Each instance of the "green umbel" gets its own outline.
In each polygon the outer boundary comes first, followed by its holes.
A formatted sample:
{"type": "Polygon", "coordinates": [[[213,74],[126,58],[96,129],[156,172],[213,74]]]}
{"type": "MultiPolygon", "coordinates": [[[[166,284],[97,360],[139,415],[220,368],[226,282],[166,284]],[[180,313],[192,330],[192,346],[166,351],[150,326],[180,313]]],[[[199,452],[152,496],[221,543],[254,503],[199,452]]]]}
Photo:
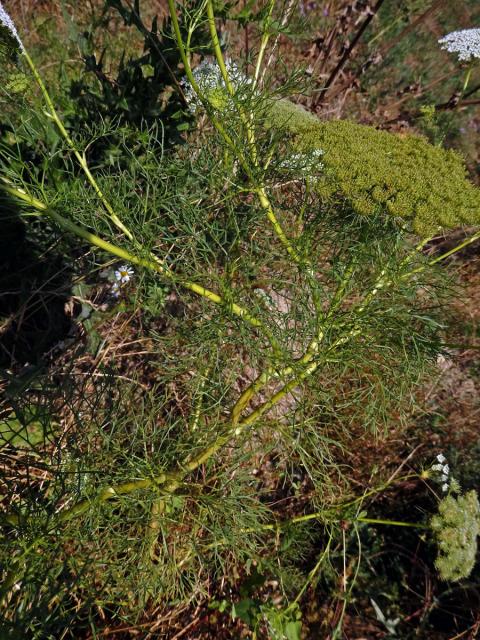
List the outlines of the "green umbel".
{"type": "Polygon", "coordinates": [[[438,554],[435,565],[441,576],[444,580],[456,581],[469,576],[475,563],[477,548],[477,537],[480,533],[480,506],[476,492],[472,490],[462,496],[455,497],[450,494],[439,503],[439,513],[432,518],[431,526],[436,538],[438,546],[438,554]]]}
{"type": "Polygon", "coordinates": [[[299,106],[285,100],[279,100],[270,106],[266,119],[267,126],[284,130],[290,134],[294,146],[298,151],[307,152],[317,149],[323,150],[316,188],[325,199],[340,196],[347,200],[356,212],[363,215],[372,215],[383,211],[395,217],[411,221],[413,230],[420,235],[428,236],[434,233],[441,227],[456,227],[463,224],[480,225],[480,190],[469,181],[463,159],[456,152],[433,146],[424,138],[414,135],[398,135],[342,120],[323,122],[299,106]]]}

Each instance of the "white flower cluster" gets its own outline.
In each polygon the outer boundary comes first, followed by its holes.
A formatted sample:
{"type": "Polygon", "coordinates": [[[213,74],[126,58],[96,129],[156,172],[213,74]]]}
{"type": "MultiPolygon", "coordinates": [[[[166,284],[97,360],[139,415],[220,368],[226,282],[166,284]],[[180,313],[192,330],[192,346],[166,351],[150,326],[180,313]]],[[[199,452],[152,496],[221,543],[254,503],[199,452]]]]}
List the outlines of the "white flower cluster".
{"type": "Polygon", "coordinates": [[[121,286],[128,283],[131,279],[134,274],[133,268],[127,265],[122,265],[116,270],[114,272],[115,281],[112,286],[111,292],[114,297],[117,298],[119,297],[120,291],[121,286]]]}
{"type": "MultiPolygon", "coordinates": [[[[204,59],[193,71],[193,76],[201,92],[216,109],[228,106],[229,98],[223,77],[220,69],[216,62],[210,62],[204,59]]],[[[251,83],[251,79],[240,72],[236,64],[227,58],[225,62],[226,69],[231,83],[236,90],[251,83]]],[[[184,91],[185,98],[190,109],[194,112],[203,105],[187,78],[184,78],[181,83],[184,91]]]]}
{"type": "Polygon", "coordinates": [[[439,480],[442,484],[442,491],[447,492],[449,488],[449,478],[450,468],[444,455],[440,453],[436,457],[437,463],[432,465],[432,470],[439,474],[439,480]]]}
{"type": "Polygon", "coordinates": [[[473,58],[480,58],[480,29],[477,28],[460,30],[449,33],[438,41],[442,46],[442,49],[446,49],[449,53],[457,53],[459,61],[469,61],[473,58]]]}
{"type": "Polygon", "coordinates": [[[24,47],[16,29],[14,22],[4,8],[2,2],[0,1],[0,24],[7,29],[10,33],[17,41],[19,45],[22,52],[24,51],[24,47]]]}
{"type": "Polygon", "coordinates": [[[311,177],[313,173],[318,173],[319,170],[323,169],[324,164],[318,161],[322,156],[324,152],[320,149],[314,149],[308,153],[294,153],[289,156],[279,163],[278,168],[289,171],[303,171],[307,176],[311,177]]]}

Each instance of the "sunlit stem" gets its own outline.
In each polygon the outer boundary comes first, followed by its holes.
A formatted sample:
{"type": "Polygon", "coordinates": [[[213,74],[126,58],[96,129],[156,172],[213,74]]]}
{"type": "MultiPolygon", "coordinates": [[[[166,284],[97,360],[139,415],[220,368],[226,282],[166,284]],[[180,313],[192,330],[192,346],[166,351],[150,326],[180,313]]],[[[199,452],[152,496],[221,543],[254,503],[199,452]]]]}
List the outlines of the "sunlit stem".
{"type": "Polygon", "coordinates": [[[251,176],[250,168],[248,163],[240,150],[239,150],[221,122],[214,115],[208,100],[203,94],[193,74],[187,50],[185,48],[175,8],[175,0],[168,0],[169,11],[176,42],[185,71],[186,77],[206,110],[213,125],[223,139],[232,151],[237,157],[242,167],[249,177],[251,176]]]}
{"type": "Polygon", "coordinates": [[[306,581],[291,604],[287,608],[287,610],[295,608],[298,604],[301,598],[315,577],[322,565],[328,555],[333,538],[333,532],[330,532],[328,541],[317,562],[311,571],[310,571],[306,581]]]}
{"type": "Polygon", "coordinates": [[[413,523],[400,521],[396,521],[384,519],[377,519],[365,517],[359,517],[355,519],[358,523],[359,522],[376,525],[385,525],[405,527],[414,528],[418,528],[429,529],[429,526],[421,523],[413,523]]]}
{"type": "Polygon", "coordinates": [[[437,257],[430,260],[416,268],[401,276],[404,279],[412,276],[425,270],[429,266],[433,266],[444,260],[473,243],[480,239],[480,230],[479,230],[451,249],[437,257]]]}
{"type": "MultiPolygon", "coordinates": [[[[260,204],[269,219],[278,238],[286,248],[288,253],[297,263],[301,263],[301,258],[294,248],[284,231],[274,212],[273,208],[263,185],[256,185],[254,180],[252,186],[259,199],[260,204]]],[[[212,1],[207,0],[207,14],[211,37],[215,55],[218,64],[226,87],[230,95],[234,96],[235,90],[230,80],[221,49],[215,23],[215,19],[212,1]]],[[[240,104],[239,109],[240,117],[246,129],[247,139],[253,163],[255,168],[259,168],[253,123],[240,104]]],[[[169,0],[169,5],[173,1],[169,0]]]]}
{"type": "Polygon", "coordinates": [[[324,317],[319,324],[316,337],[311,340],[303,356],[297,360],[293,366],[289,366],[279,371],[273,367],[269,367],[264,371],[246,388],[238,399],[232,411],[232,421],[235,425],[239,420],[242,413],[247,407],[255,396],[255,394],[274,378],[281,379],[286,378],[294,372],[299,370],[303,366],[307,365],[314,359],[318,352],[320,346],[325,338],[325,334],[328,323],[334,315],[341,303],[345,295],[348,284],[353,276],[355,269],[355,264],[353,263],[347,268],[334,296],[328,312],[324,317]]]}
{"type": "MultiPolygon", "coordinates": [[[[306,519],[301,517],[295,517],[286,520],[270,523],[259,524],[254,528],[246,528],[241,530],[241,534],[257,533],[260,531],[271,531],[277,534],[291,526],[306,521],[306,519]]],[[[329,539],[325,548],[315,566],[310,573],[306,583],[295,599],[287,608],[287,610],[294,608],[302,596],[306,588],[317,573],[328,553],[333,537],[333,533],[329,533],[329,539]]],[[[394,521],[363,518],[359,517],[351,521],[352,523],[363,522],[374,525],[378,524],[409,527],[420,529],[429,529],[429,526],[421,523],[409,523],[398,521],[394,521]]],[[[212,549],[227,544],[228,540],[224,538],[209,544],[204,547],[206,549],[212,549]]],[[[322,511],[314,514],[309,514],[308,520],[319,520],[323,522],[327,519],[322,511]]],[[[189,561],[192,556],[191,550],[179,563],[178,566],[183,566],[189,561]]],[[[334,524],[340,521],[338,516],[335,518],[328,518],[328,524],[334,524]]]]}
{"type": "Polygon", "coordinates": [[[80,153],[65,127],[56,110],[46,87],[36,68],[35,64],[26,51],[24,51],[23,55],[41,92],[49,111],[48,116],[53,120],[61,134],[76,157],[87,179],[106,210],[112,223],[131,240],[133,240],[133,236],[131,232],[122,222],[103,193],[94,177],[90,171],[84,154],[80,153]]]}
{"type": "Polygon", "coordinates": [[[271,17],[275,4],[275,0],[270,0],[268,11],[267,15],[265,19],[265,28],[261,40],[259,51],[257,58],[254,75],[253,88],[254,90],[256,88],[259,80],[261,68],[266,49],[271,35],[269,30],[271,17]]]}
{"type": "Polygon", "coordinates": [[[60,227],[93,245],[121,259],[144,268],[154,271],[174,283],[208,300],[216,305],[223,307],[234,315],[241,318],[250,325],[262,331],[269,341],[273,349],[278,353],[281,349],[278,342],[264,324],[243,307],[235,303],[227,301],[216,293],[197,283],[182,279],[172,272],[164,262],[159,259],[149,259],[139,257],[129,251],[115,245],[92,233],[64,217],[36,198],[28,194],[21,189],[11,185],[3,178],[2,190],[24,202],[53,219],[60,227]]]}
{"type": "MultiPolygon", "coordinates": [[[[239,423],[232,424],[207,447],[194,456],[188,458],[179,464],[179,470],[164,472],[148,478],[143,478],[105,487],[91,497],[80,501],[76,504],[63,510],[57,514],[56,525],[81,515],[87,511],[93,506],[115,499],[120,496],[155,487],[165,495],[171,494],[178,489],[185,477],[210,459],[236,435],[240,434],[244,429],[258,421],[260,417],[280,401],[283,397],[297,386],[317,368],[319,363],[313,363],[296,378],[286,385],[239,423]]],[[[0,519],[11,525],[20,525],[24,519],[19,515],[6,513],[0,519]]]]}
{"type": "Polygon", "coordinates": [[[269,199],[263,186],[261,186],[255,190],[258,196],[260,204],[265,212],[277,236],[285,247],[289,255],[293,258],[295,262],[300,263],[301,261],[301,257],[295,249],[286,235],[281,224],[278,220],[269,199]]]}
{"type": "Polygon", "coordinates": [[[468,87],[470,81],[473,68],[473,67],[474,66],[470,65],[467,71],[462,89],[462,95],[464,94],[468,87]]]}
{"type": "MultiPolygon", "coordinates": [[[[358,314],[362,313],[365,309],[376,296],[380,290],[388,288],[393,284],[393,280],[386,277],[387,271],[383,269],[373,286],[366,295],[360,306],[356,309],[356,313],[358,314]]],[[[415,256],[419,254],[426,244],[434,238],[432,236],[423,239],[400,263],[400,268],[405,267],[415,256]]],[[[403,279],[405,275],[411,275],[418,271],[411,271],[401,276],[403,279]]],[[[419,272],[425,269],[427,265],[421,265],[419,272]]]]}
{"type": "MultiPolygon", "coordinates": [[[[235,93],[235,89],[230,80],[223,55],[221,49],[215,22],[215,17],[211,0],[207,0],[207,15],[210,33],[215,56],[220,69],[221,74],[230,97],[234,98],[235,93]]],[[[254,166],[258,166],[258,159],[252,117],[252,115],[248,115],[242,105],[238,104],[238,111],[244,127],[245,125],[247,141],[254,166]]]]}
{"type": "Polygon", "coordinates": [[[235,93],[235,89],[231,82],[225,63],[222,52],[215,23],[215,19],[212,2],[211,0],[207,0],[207,13],[210,35],[215,56],[221,72],[225,85],[230,96],[234,96],[235,93]]]}

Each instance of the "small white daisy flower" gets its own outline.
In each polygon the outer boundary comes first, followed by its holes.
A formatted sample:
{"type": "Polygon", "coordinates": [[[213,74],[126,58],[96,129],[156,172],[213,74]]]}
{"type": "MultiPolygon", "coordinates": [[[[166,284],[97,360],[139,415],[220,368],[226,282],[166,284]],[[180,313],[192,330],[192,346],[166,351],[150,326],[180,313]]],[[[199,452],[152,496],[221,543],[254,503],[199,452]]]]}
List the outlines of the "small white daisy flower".
{"type": "Polygon", "coordinates": [[[448,475],[445,475],[445,474],[441,476],[441,481],[443,482],[447,482],[448,480],[448,475]]]}
{"type": "Polygon", "coordinates": [[[459,61],[469,61],[473,58],[480,58],[480,28],[474,28],[472,29],[459,30],[450,33],[437,41],[443,46],[441,47],[451,53],[457,53],[459,61]]]}
{"type": "Polygon", "coordinates": [[[449,474],[450,468],[448,464],[445,464],[442,469],[443,473],[448,475],[449,474]]]}
{"type": "Polygon", "coordinates": [[[127,265],[121,265],[114,273],[116,279],[119,283],[124,284],[128,283],[134,274],[133,268],[127,265]]]}
{"type": "Polygon", "coordinates": [[[435,471],[442,472],[444,468],[442,464],[435,464],[433,465],[432,466],[432,470],[435,471]]]}
{"type": "Polygon", "coordinates": [[[449,487],[448,488],[448,483],[447,485],[446,483],[442,485],[442,490],[443,492],[447,492],[449,487]]]}
{"type": "Polygon", "coordinates": [[[441,453],[437,455],[436,458],[438,461],[438,462],[442,463],[442,464],[446,462],[446,457],[441,453]]]}
{"type": "Polygon", "coordinates": [[[17,41],[19,45],[22,52],[24,51],[24,47],[16,29],[14,22],[4,8],[2,2],[0,1],[0,24],[7,29],[10,33],[17,41]]]}

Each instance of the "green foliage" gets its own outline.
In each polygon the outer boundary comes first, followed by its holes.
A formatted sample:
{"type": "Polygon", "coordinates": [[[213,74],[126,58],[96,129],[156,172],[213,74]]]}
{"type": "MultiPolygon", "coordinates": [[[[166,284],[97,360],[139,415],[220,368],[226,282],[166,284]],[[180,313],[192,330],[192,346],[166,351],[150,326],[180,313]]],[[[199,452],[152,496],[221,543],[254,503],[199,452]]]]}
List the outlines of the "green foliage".
{"type": "MultiPolygon", "coordinates": [[[[25,102],[20,127],[13,120],[2,153],[2,186],[22,203],[24,215],[35,213],[45,234],[55,225],[78,238],[77,252],[88,254],[88,275],[83,262],[74,263],[78,283],[70,288],[79,308],[76,323],[89,335],[50,368],[41,383],[12,381],[1,435],[6,461],[3,525],[7,539],[0,552],[4,581],[3,628],[41,638],[69,634],[71,611],[77,620],[73,638],[96,609],[111,621],[136,621],[146,608],[173,603],[201,602],[218,580],[233,588],[254,564],[278,580],[285,599],[302,584],[292,604],[278,608],[254,592],[258,584],[229,599],[232,616],[278,640],[299,640],[302,629],[299,599],[328,567],[330,549],[345,573],[346,538],[338,521],[358,519],[365,496],[353,500],[355,481],[340,457],[356,430],[378,431],[396,426],[414,405],[414,388],[431,369],[441,349],[441,305],[450,292],[447,280],[395,218],[409,218],[418,232],[468,220],[477,193],[466,181],[460,159],[417,138],[404,139],[347,122],[323,123],[285,100],[273,102],[273,93],[247,82],[230,101],[222,86],[212,88],[206,108],[211,123],[177,147],[163,137],[159,117],[178,132],[177,99],[167,90],[164,36],[144,26],[138,6],[110,0],[127,25],[134,25],[145,39],[145,56],[121,62],[115,83],[104,75],[103,59],[90,52],[85,59],[101,88],[80,84],[69,127],[75,134],[73,144],[48,99],[50,118],[34,103],[25,102]],[[135,274],[121,292],[118,306],[97,273],[107,273],[118,259],[135,267],[135,274]],[[327,529],[330,536],[307,580],[298,580],[298,567],[327,529]],[[447,176],[452,183],[449,208],[440,221],[433,181],[447,176]],[[97,111],[101,115],[87,133],[83,127],[97,111]],[[95,170],[87,168],[87,158],[99,162],[95,170]],[[132,355],[122,347],[141,344],[132,355]]],[[[205,2],[187,4],[176,38],[189,38],[205,21],[205,2]]],[[[261,16],[261,36],[279,34],[278,24],[261,16]]],[[[171,49],[171,58],[177,83],[179,54],[171,49]]],[[[351,536],[360,551],[356,525],[351,536]]],[[[288,80],[277,95],[288,93],[288,80]]]]}
{"type": "Polygon", "coordinates": [[[13,94],[22,94],[26,92],[29,85],[29,80],[25,73],[19,72],[10,75],[7,83],[5,87],[6,91],[13,94]]]}
{"type": "Polygon", "coordinates": [[[418,119],[417,124],[422,134],[426,136],[431,143],[437,146],[442,146],[454,121],[454,117],[451,113],[438,111],[434,106],[436,105],[429,104],[421,106],[420,110],[420,115],[418,119]]]}
{"type": "Polygon", "coordinates": [[[0,61],[2,64],[15,62],[19,53],[20,48],[18,40],[4,24],[0,22],[0,61]]]}
{"type": "Polygon", "coordinates": [[[439,503],[439,513],[431,518],[431,526],[436,538],[438,546],[438,554],[435,565],[440,575],[444,580],[457,581],[469,576],[475,563],[477,548],[477,538],[480,534],[480,505],[477,494],[473,489],[464,495],[455,496],[450,494],[439,503]]]}
{"type": "MultiPolygon", "coordinates": [[[[142,146],[146,141],[145,131],[157,130],[157,152],[161,153],[162,147],[182,143],[183,132],[189,129],[192,119],[179,88],[179,82],[183,72],[179,66],[180,56],[170,37],[171,24],[168,18],[148,20],[138,2],[131,4],[122,0],[105,0],[102,7],[93,13],[83,29],[65,12],[68,30],[65,48],[57,52],[58,37],[49,30],[45,37],[51,38],[50,48],[54,56],[65,59],[70,55],[81,56],[83,68],[56,74],[48,83],[67,131],[77,143],[88,147],[87,155],[90,162],[111,171],[127,160],[122,156],[125,140],[138,159],[142,153],[142,146]]],[[[25,93],[23,74],[10,68],[8,74],[1,68],[0,75],[5,78],[4,85],[11,98],[7,108],[14,104],[9,124],[19,136],[24,126],[35,126],[28,120],[22,123],[23,109],[19,109],[17,92],[25,93]]],[[[49,132],[44,131],[21,141],[29,145],[22,153],[39,154],[46,137],[57,136],[55,129],[51,127],[49,132]]],[[[201,48],[206,45],[205,30],[199,27],[192,38],[192,46],[201,48]]],[[[47,169],[52,170],[58,157],[54,150],[47,169]]],[[[38,165],[40,157],[30,156],[32,166],[38,165]]],[[[31,91],[26,97],[33,102],[33,96],[31,91]]],[[[1,121],[0,131],[8,123],[1,121]]],[[[195,1],[187,5],[193,10],[195,1]]],[[[42,113],[40,119],[45,123],[42,113]]]]}
{"type": "Polygon", "coordinates": [[[397,135],[347,121],[320,122],[299,107],[295,108],[282,101],[273,104],[269,114],[268,121],[270,126],[280,126],[295,135],[295,146],[302,151],[317,149],[323,150],[322,167],[316,188],[323,197],[330,198],[339,192],[357,213],[364,215],[372,215],[382,211],[395,217],[410,220],[416,233],[425,237],[435,233],[439,227],[454,227],[464,224],[480,224],[480,190],[467,180],[465,164],[457,153],[432,146],[423,138],[411,135],[397,135]]]}

